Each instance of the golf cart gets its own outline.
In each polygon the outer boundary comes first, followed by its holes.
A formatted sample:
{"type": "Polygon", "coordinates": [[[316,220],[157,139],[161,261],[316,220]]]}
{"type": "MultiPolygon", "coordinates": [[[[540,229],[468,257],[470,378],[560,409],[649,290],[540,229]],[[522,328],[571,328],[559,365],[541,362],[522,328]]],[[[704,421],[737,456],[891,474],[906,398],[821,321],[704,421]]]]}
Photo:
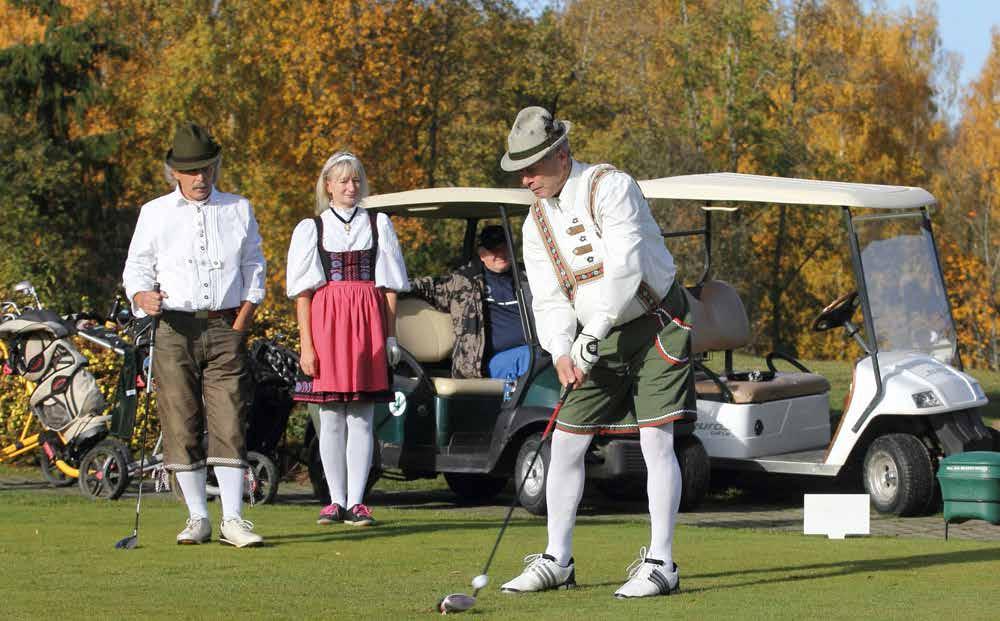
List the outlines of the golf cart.
{"type": "Polygon", "coordinates": [[[876,511],[900,515],[916,515],[936,509],[936,464],[943,457],[965,451],[998,449],[994,432],[984,426],[977,410],[988,402],[979,382],[961,371],[956,334],[928,212],[937,203],[932,195],[920,188],[805,180],[723,173],[653,179],[639,183],[647,199],[696,202],[703,209],[704,227],[664,235],[703,237],[706,267],[694,292],[693,349],[725,353],[725,369],[719,374],[699,364],[697,435],[708,451],[713,469],[778,474],[860,477],[876,511]],[[713,211],[738,209],[741,203],[756,203],[837,208],[842,211],[855,285],[819,312],[811,328],[818,332],[842,328],[864,352],[854,365],[850,390],[837,429],[830,428],[829,381],[786,356],[768,355],[768,371],[736,372],[731,354],[750,343],[749,321],[736,289],[721,280],[712,280],[711,236],[713,211]],[[798,372],[776,372],[774,359],[785,358],[798,372]],[[861,321],[853,319],[860,306],[861,321]]]}
{"type": "MultiPolygon", "coordinates": [[[[455,340],[452,318],[419,298],[400,296],[397,311],[397,337],[404,354],[394,373],[395,402],[375,407],[375,469],[392,470],[408,479],[433,478],[442,472],[450,488],[464,501],[487,501],[499,493],[513,476],[518,483],[528,474],[519,496],[520,504],[535,515],[545,512],[545,483],[549,460],[548,442],[529,473],[528,468],[561,389],[550,358],[539,346],[533,318],[524,301],[525,275],[515,262],[513,267],[523,329],[532,347],[529,371],[515,381],[452,378],[450,359],[455,340]]],[[[367,199],[366,209],[395,216],[428,219],[438,231],[449,219],[465,230],[461,247],[454,249],[461,264],[477,257],[475,240],[484,220],[500,221],[516,258],[521,255],[515,236],[534,196],[526,190],[473,188],[433,188],[373,196],[367,199]]],[[[637,435],[596,436],[586,460],[588,479],[613,494],[624,486],[644,487],[645,467],[637,435]]],[[[682,510],[696,507],[708,490],[709,460],[690,423],[676,425],[676,448],[683,475],[682,510]]],[[[316,496],[323,499],[327,488],[316,449],[309,465],[316,496]]],[[[317,421],[313,418],[307,429],[307,442],[314,438],[317,421]]]]}

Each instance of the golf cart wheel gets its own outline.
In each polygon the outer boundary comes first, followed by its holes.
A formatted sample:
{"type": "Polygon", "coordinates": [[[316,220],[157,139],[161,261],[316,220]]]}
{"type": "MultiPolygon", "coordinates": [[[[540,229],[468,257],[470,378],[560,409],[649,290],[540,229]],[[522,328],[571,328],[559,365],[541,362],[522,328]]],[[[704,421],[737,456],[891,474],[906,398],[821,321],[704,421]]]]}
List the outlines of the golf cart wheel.
{"type": "Polygon", "coordinates": [[[110,438],[101,441],[86,453],[80,463],[78,484],[83,494],[92,499],[117,499],[123,494],[129,484],[127,449],[120,441],[110,438]]]}
{"type": "Polygon", "coordinates": [[[929,510],[934,498],[935,484],[933,465],[926,447],[915,435],[896,433],[877,437],[866,452],[863,468],[863,480],[865,489],[870,495],[872,504],[879,513],[901,516],[919,515],[929,510]]]}
{"type": "MultiPolygon", "coordinates": [[[[314,496],[321,504],[326,505],[330,503],[330,494],[323,467],[319,450],[319,439],[318,434],[310,441],[308,467],[310,482],[312,486],[314,496]]],[[[380,477],[382,472],[381,457],[381,443],[376,438],[373,445],[372,462],[364,494],[366,498],[380,477]]]]}
{"type": "Polygon", "coordinates": [[[38,458],[40,469],[45,480],[50,486],[58,488],[71,486],[76,480],[59,470],[55,463],[55,459],[63,458],[57,453],[51,461],[43,450],[39,450],[38,458]]]}
{"type": "Polygon", "coordinates": [[[247,461],[254,477],[247,476],[244,485],[244,500],[250,503],[252,495],[253,504],[267,504],[273,502],[277,494],[279,483],[279,476],[278,469],[274,462],[267,456],[250,450],[247,454],[247,461]]]}
{"type": "Polygon", "coordinates": [[[700,440],[692,434],[675,439],[675,451],[680,466],[682,487],[679,509],[682,512],[692,511],[698,507],[704,499],[710,488],[710,460],[706,450],[700,440]]]}
{"type": "Polygon", "coordinates": [[[443,473],[449,489],[457,495],[460,502],[469,503],[477,503],[488,502],[501,492],[506,485],[508,479],[487,474],[471,473],[450,473],[443,473]]]}
{"type": "Polygon", "coordinates": [[[523,481],[523,486],[517,491],[519,504],[533,515],[546,515],[546,481],[550,463],[551,443],[547,442],[543,445],[529,473],[528,467],[542,442],[542,434],[537,433],[527,437],[520,447],[515,463],[514,476],[515,485],[521,486],[523,481]]]}

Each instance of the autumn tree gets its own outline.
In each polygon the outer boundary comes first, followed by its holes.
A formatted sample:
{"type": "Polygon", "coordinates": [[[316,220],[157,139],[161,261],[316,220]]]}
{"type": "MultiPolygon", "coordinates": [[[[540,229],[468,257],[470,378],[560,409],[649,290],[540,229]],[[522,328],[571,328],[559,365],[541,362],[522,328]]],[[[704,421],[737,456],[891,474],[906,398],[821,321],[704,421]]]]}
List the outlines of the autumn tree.
{"type": "Polygon", "coordinates": [[[0,139],[5,156],[0,164],[0,210],[4,215],[0,241],[5,250],[0,257],[0,280],[6,283],[30,277],[51,305],[77,307],[82,296],[106,296],[113,290],[115,279],[108,279],[105,266],[120,262],[123,256],[121,241],[127,232],[111,207],[120,187],[120,170],[113,158],[120,133],[100,126],[100,111],[109,104],[101,70],[104,59],[126,55],[106,20],[93,11],[78,19],[68,7],[58,2],[24,1],[7,3],[7,16],[35,24],[42,31],[0,50],[0,139]]]}
{"type": "Polygon", "coordinates": [[[1000,131],[1000,109],[997,104],[1000,99],[1000,31],[993,29],[990,53],[978,78],[971,85],[965,99],[955,145],[950,150],[936,185],[943,204],[946,250],[943,254],[954,316],[958,323],[966,362],[995,369],[1000,368],[1000,221],[1000,131]]]}

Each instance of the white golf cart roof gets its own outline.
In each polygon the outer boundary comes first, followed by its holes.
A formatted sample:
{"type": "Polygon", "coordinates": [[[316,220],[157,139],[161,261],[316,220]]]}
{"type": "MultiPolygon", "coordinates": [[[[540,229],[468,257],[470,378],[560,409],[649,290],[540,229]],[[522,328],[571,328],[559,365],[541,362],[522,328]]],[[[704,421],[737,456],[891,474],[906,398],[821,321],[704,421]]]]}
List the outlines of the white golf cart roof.
{"type": "Polygon", "coordinates": [[[887,209],[919,208],[936,204],[936,200],[929,192],[917,187],[895,186],[788,178],[732,173],[710,173],[660,178],[640,181],[639,185],[647,199],[672,199],[729,202],[751,202],[887,209]]]}
{"type": "Polygon", "coordinates": [[[505,205],[510,216],[525,214],[535,198],[531,192],[525,189],[482,188],[474,187],[441,187],[382,194],[368,197],[365,202],[365,207],[371,211],[406,217],[435,218],[499,218],[498,205],[505,205]]]}

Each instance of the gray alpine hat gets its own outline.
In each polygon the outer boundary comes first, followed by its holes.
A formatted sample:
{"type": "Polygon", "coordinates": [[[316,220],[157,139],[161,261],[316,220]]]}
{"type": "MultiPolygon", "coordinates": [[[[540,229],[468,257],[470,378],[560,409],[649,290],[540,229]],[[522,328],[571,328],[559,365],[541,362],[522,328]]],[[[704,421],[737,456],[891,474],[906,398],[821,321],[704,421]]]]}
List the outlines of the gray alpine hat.
{"type": "Polygon", "coordinates": [[[517,115],[507,139],[508,150],[501,159],[501,169],[510,172],[521,170],[540,160],[561,143],[566,140],[572,126],[570,122],[562,120],[556,120],[547,109],[536,106],[523,108],[517,115]]]}

